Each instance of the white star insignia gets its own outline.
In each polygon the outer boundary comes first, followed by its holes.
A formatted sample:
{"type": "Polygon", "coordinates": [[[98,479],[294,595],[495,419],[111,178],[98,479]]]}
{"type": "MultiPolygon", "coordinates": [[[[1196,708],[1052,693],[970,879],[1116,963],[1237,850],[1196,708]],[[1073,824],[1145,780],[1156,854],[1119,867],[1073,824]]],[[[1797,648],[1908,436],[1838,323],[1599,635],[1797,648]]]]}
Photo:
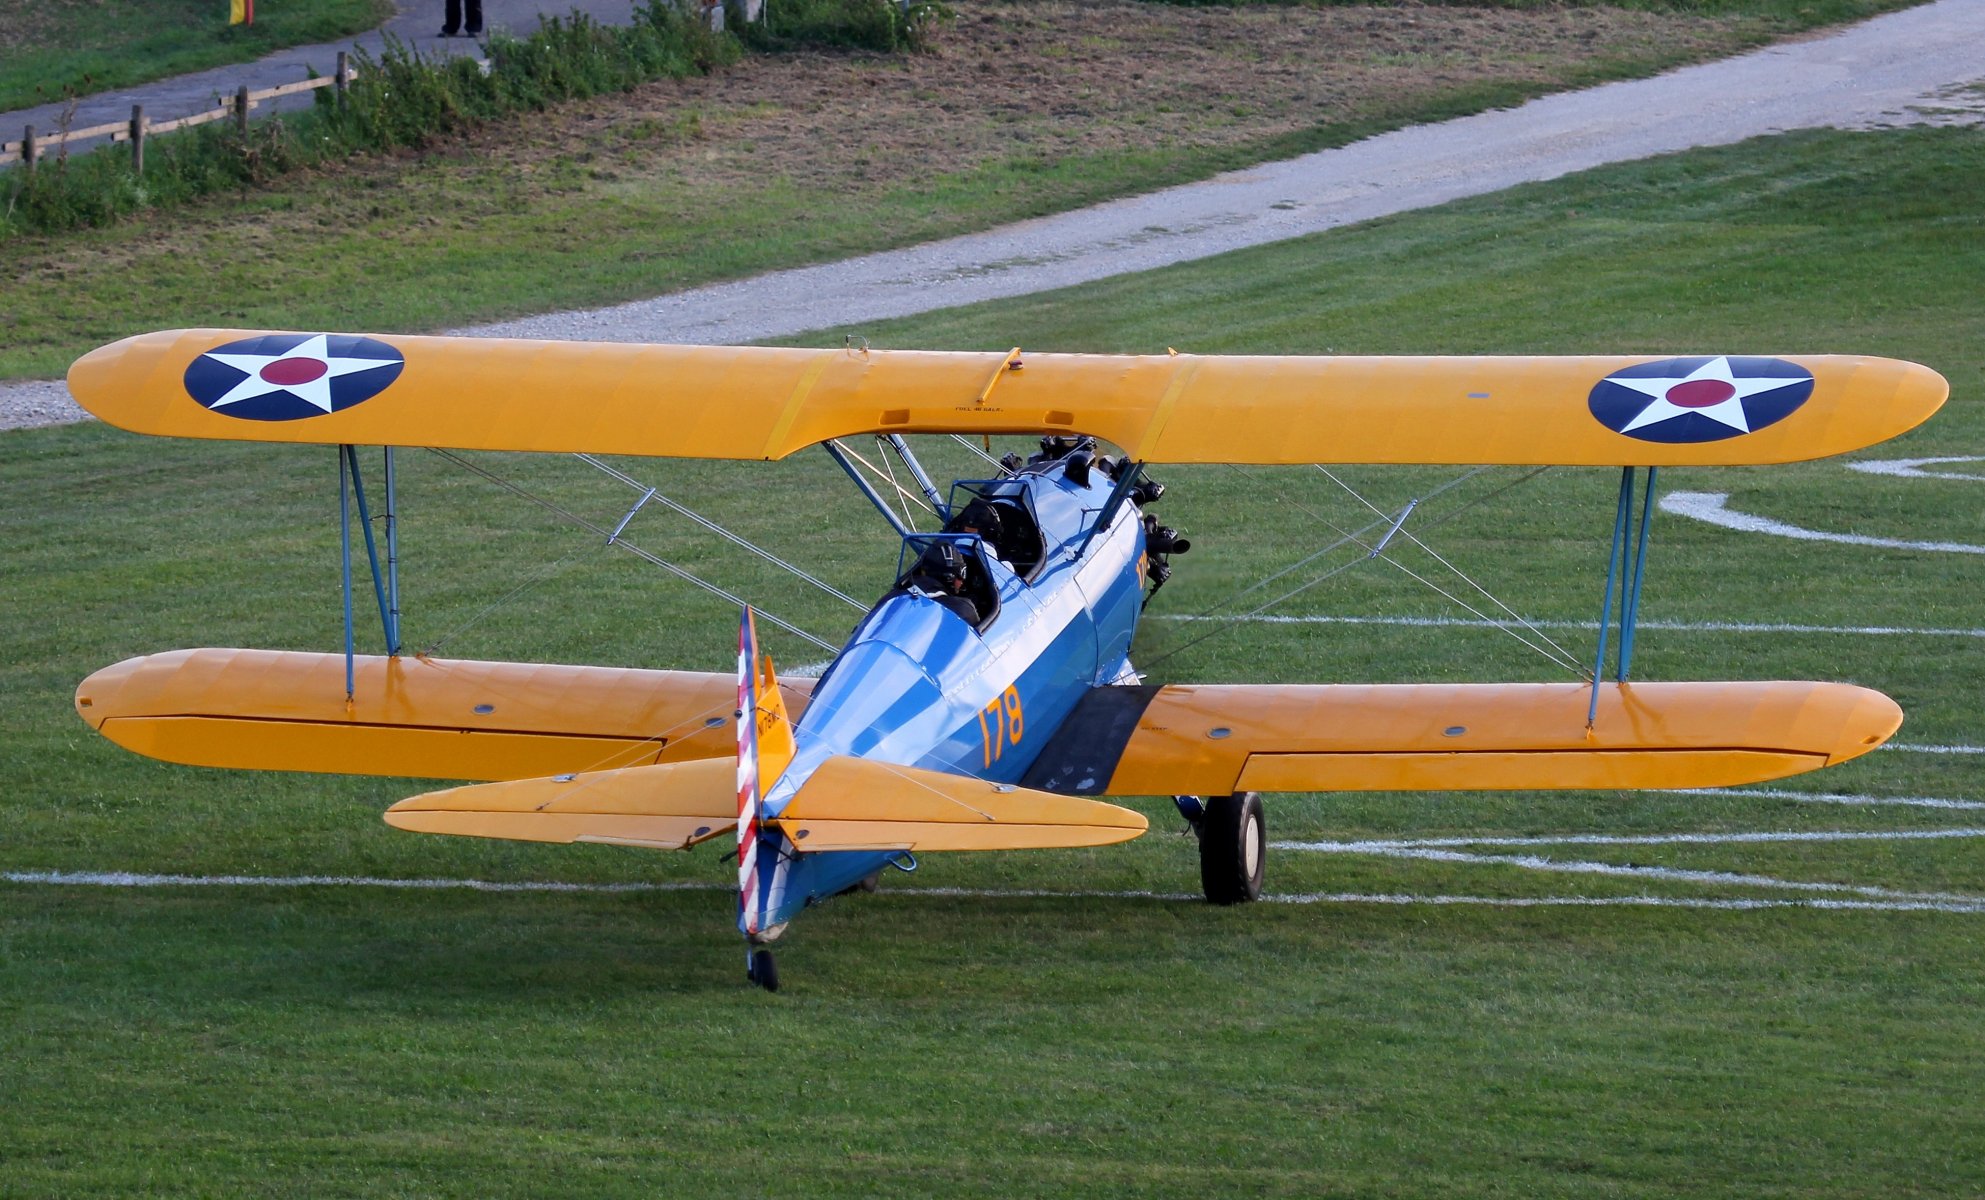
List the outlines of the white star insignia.
{"type": "Polygon", "coordinates": [[[278,392],[287,392],[328,414],[334,410],[329,383],[340,376],[393,365],[393,360],[334,356],[329,353],[327,335],[315,335],[289,351],[273,355],[209,352],[204,356],[247,374],[246,378],[207,407],[215,409],[278,392]],[[324,368],[312,375],[311,367],[324,368]],[[294,364],[286,368],[276,364],[294,364]]]}
{"type": "Polygon", "coordinates": [[[1785,378],[1736,377],[1726,356],[1719,356],[1684,376],[1608,377],[1605,381],[1651,397],[1650,402],[1618,432],[1625,433],[1693,413],[1701,415],[1742,433],[1751,432],[1742,401],[1755,395],[1809,382],[1809,377],[1785,378]]]}

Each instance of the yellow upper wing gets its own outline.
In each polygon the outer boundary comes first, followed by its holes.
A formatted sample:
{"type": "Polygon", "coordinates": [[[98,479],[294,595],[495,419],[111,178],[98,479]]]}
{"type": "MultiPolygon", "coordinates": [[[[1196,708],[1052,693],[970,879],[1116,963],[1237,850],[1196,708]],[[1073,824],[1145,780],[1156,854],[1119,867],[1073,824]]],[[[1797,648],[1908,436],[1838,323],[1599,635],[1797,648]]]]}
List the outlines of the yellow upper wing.
{"type": "Polygon", "coordinates": [[[777,459],[827,439],[865,433],[1092,434],[1152,463],[1757,464],[1813,459],[1868,446],[1912,429],[1942,405],[1949,387],[1938,373],[1912,363],[1853,355],[1693,361],[1655,355],[1566,357],[1275,357],[1129,356],[695,347],[432,337],[280,334],[204,329],[143,334],[93,351],[72,365],[68,386],[82,406],[108,422],[140,433],[240,440],[433,446],[496,450],[581,451],[706,458],[777,459]],[[1770,383],[1770,399],[1747,398],[1770,383]]]}

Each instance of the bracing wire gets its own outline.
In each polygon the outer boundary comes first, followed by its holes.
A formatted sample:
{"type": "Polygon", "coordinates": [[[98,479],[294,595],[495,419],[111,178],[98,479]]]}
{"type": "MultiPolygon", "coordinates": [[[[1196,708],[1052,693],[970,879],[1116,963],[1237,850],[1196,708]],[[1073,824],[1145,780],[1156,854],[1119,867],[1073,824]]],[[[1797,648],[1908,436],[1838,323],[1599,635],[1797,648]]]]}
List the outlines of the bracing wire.
{"type": "Polygon", "coordinates": [[[899,484],[895,478],[888,454],[884,452],[885,442],[882,435],[876,435],[878,459],[883,465],[887,481],[903,503],[903,519],[906,526],[914,529],[914,519],[909,509],[909,503],[914,502],[927,512],[935,512],[926,503],[913,497],[910,492],[899,484]]]}
{"type": "MultiPolygon", "coordinates": [[[[554,502],[539,496],[503,477],[450,451],[436,448],[432,452],[543,508],[566,521],[609,540],[609,544],[620,547],[682,580],[742,607],[749,603],[741,597],[684,569],[636,545],[624,537],[614,538],[612,531],[554,502]]],[[[837,646],[763,609],[757,609],[758,614],[774,625],[832,654],[838,651],[837,646]]]]}
{"type": "MultiPolygon", "coordinates": [[[[1144,664],[1143,670],[1148,672],[1169,659],[1241,624],[1374,557],[1382,557],[1364,541],[1367,536],[1382,527],[1398,529],[1403,526],[1405,513],[1396,518],[1365,502],[1378,515],[1377,519],[1348,534],[1300,504],[1305,512],[1321,521],[1340,535],[1337,540],[1217,603],[1189,620],[1193,622],[1207,619],[1215,612],[1338,549],[1354,544],[1366,549],[1368,554],[1333,568],[1245,612],[1228,617],[1212,628],[1144,664]]],[[[1423,529],[1435,528],[1535,477],[1548,468],[1538,467],[1425,523],[1423,529]]],[[[1416,505],[1444,494],[1487,470],[1478,467],[1444,483],[1427,494],[1416,505]]],[[[1559,665],[1565,665],[1547,652],[1522,638],[1502,622],[1482,616],[1559,665]]],[[[1583,667],[1573,662],[1573,669],[1583,674],[1583,667]]],[[[1456,599],[1465,608],[1470,607],[1456,599]]]]}
{"type": "MultiPolygon", "coordinates": [[[[1510,620],[1521,626],[1537,641],[1547,644],[1556,655],[1545,652],[1545,656],[1582,674],[1587,674],[1579,658],[1434,549],[1412,531],[1402,528],[1401,532],[1416,546],[1502,611],[1510,620]]],[[[1503,627],[1505,622],[1480,611],[1413,572],[1395,559],[1387,558],[1388,562],[1475,615],[1503,627]]],[[[1313,464],[1318,471],[1355,499],[1377,514],[1380,510],[1362,495],[1320,464],[1313,464]]],[[[1542,472],[1545,468],[1535,469],[1499,490],[1506,490],[1542,472]]],[[[1536,642],[1506,630],[1526,645],[1537,649],[1536,642]]]]}
{"type": "MultiPolygon", "coordinates": [[[[1380,519],[1312,553],[1215,603],[1189,619],[1195,621],[1208,619],[1215,613],[1275,581],[1352,542],[1357,538],[1393,521],[1382,513],[1380,519]]],[[[1436,488],[1422,498],[1422,503],[1434,499],[1482,473],[1483,468],[1476,468],[1436,488]]],[[[1249,474],[1236,465],[1236,471],[1245,476],[1249,474]]],[[[1315,518],[1315,513],[1304,507],[1305,512],[1315,518]]]]}
{"type": "Polygon", "coordinates": [[[764,560],[791,573],[820,590],[857,609],[865,611],[868,606],[792,563],[770,553],[749,540],[723,527],[664,495],[647,487],[629,475],[589,454],[579,453],[575,457],[636,490],[646,492],[666,507],[764,560]]]}
{"type": "Polygon", "coordinates": [[[437,637],[415,656],[421,658],[429,658],[439,653],[443,646],[473,626],[490,613],[506,605],[524,592],[561,573],[588,548],[581,545],[555,562],[542,566],[516,586],[437,637]]]}
{"type": "MultiPolygon", "coordinates": [[[[847,447],[845,443],[835,442],[841,447],[842,451],[880,480],[887,483],[903,500],[915,504],[928,514],[934,512],[921,496],[915,495],[896,482],[893,473],[871,463],[857,452],[847,447]]],[[[878,455],[887,463],[886,457],[878,455]]],[[[907,519],[908,511],[906,506],[905,513],[907,519]]]]}
{"type": "Polygon", "coordinates": [[[978,457],[998,469],[1002,476],[1010,473],[1005,464],[994,457],[981,447],[972,443],[968,438],[962,435],[952,434],[952,439],[978,457]]]}

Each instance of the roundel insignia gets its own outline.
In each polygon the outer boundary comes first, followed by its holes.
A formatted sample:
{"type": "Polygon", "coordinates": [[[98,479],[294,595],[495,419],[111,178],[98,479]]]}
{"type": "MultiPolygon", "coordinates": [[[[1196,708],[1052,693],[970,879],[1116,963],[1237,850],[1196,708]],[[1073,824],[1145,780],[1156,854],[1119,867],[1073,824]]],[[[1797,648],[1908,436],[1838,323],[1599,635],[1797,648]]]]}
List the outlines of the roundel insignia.
{"type": "Polygon", "coordinates": [[[284,421],[320,416],[352,407],[382,392],[398,378],[405,364],[400,351],[382,341],[355,335],[326,334],[268,334],[221,345],[198,356],[185,370],[184,386],[191,399],[222,415],[251,420],[284,421]]]}
{"type": "Polygon", "coordinates": [[[1802,367],[1776,358],[1719,356],[1668,359],[1634,365],[1604,378],[1591,389],[1588,404],[1593,417],[1611,430],[1640,440],[1663,443],[1695,443],[1721,440],[1756,431],[1784,419],[1806,402],[1815,387],[1812,375],[1802,367]]]}

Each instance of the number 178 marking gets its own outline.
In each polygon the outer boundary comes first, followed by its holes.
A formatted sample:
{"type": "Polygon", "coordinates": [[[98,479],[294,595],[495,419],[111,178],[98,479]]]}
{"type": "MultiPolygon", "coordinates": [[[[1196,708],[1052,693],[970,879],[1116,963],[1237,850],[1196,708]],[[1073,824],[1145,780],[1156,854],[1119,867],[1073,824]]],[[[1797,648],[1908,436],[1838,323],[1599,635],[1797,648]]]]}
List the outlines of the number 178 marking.
{"type": "Polygon", "coordinates": [[[1010,686],[986,705],[977,713],[982,735],[982,765],[989,767],[1000,758],[1006,746],[1019,744],[1025,734],[1021,700],[1016,688],[1010,686]]]}

